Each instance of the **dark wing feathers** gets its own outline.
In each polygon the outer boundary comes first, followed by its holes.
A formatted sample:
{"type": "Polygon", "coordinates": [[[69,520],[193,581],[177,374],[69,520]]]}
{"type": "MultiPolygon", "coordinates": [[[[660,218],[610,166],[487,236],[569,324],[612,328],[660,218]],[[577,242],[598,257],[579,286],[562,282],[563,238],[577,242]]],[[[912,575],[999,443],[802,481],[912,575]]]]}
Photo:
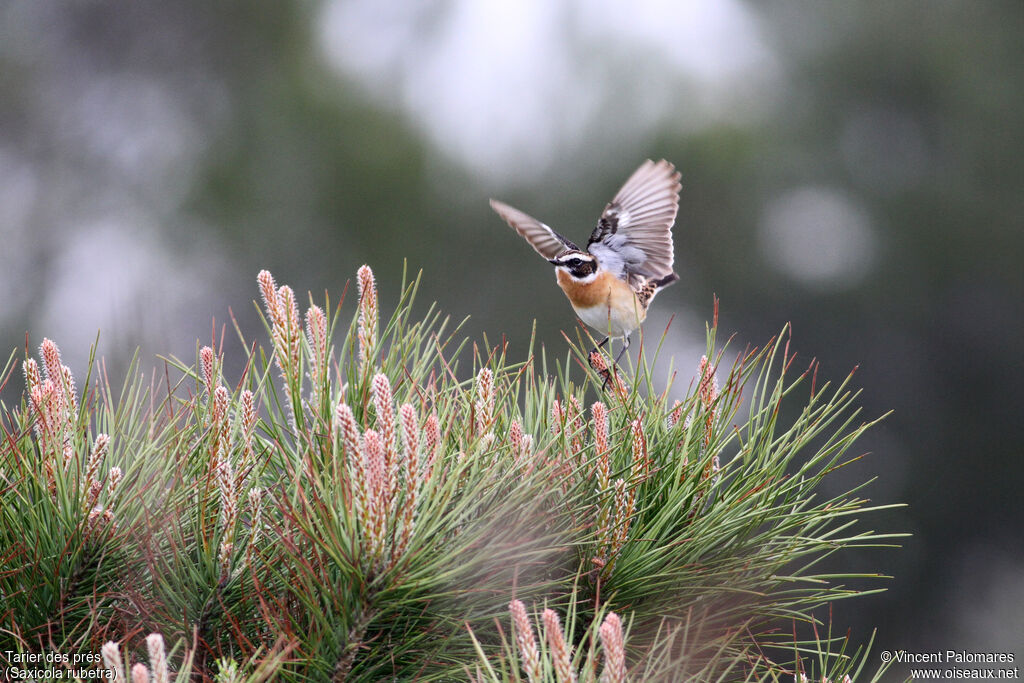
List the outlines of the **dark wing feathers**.
{"type": "MultiPolygon", "coordinates": [[[[587,244],[587,251],[595,255],[603,268],[639,287],[648,280],[672,281],[674,257],[671,229],[678,211],[679,176],[672,164],[664,160],[656,162],[647,159],[627,180],[604,210],[587,244]]],[[[576,245],[536,219],[506,204],[492,199],[490,205],[505,221],[527,240],[536,251],[548,260],[569,249],[578,250],[576,245]]]]}
{"type": "Polygon", "coordinates": [[[672,164],[664,160],[656,162],[647,160],[633,173],[606,207],[588,243],[587,249],[597,257],[604,267],[632,281],[637,275],[641,278],[661,278],[673,272],[674,255],[671,228],[675,220],[678,208],[678,194],[681,188],[679,177],[672,164]]]}
{"type": "Polygon", "coordinates": [[[493,210],[532,245],[534,249],[545,258],[550,260],[566,250],[580,250],[576,245],[546,225],[523,212],[499,201],[491,199],[490,204],[493,210]]]}

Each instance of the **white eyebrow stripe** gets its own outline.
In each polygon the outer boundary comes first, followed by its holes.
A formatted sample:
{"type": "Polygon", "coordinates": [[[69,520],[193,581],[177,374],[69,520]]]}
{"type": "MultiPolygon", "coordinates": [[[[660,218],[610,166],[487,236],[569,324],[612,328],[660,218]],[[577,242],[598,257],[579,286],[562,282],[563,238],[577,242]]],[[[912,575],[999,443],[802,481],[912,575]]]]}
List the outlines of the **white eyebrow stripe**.
{"type": "Polygon", "coordinates": [[[559,265],[555,269],[563,271],[575,282],[584,284],[588,284],[596,280],[598,274],[597,270],[582,278],[575,276],[569,268],[565,266],[559,265]]]}
{"type": "Polygon", "coordinates": [[[595,262],[596,259],[593,255],[582,252],[571,252],[555,259],[559,264],[568,263],[574,259],[578,259],[585,262],[595,262]]]}

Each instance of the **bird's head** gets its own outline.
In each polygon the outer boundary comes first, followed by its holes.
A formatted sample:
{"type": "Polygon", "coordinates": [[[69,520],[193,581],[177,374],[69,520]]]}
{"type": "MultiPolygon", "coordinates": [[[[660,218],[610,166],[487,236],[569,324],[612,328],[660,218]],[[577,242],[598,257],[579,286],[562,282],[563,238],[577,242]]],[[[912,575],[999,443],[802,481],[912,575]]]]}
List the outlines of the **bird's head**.
{"type": "Polygon", "coordinates": [[[577,250],[566,250],[548,261],[558,269],[565,272],[575,280],[582,282],[590,282],[596,278],[598,264],[594,255],[577,250]]]}

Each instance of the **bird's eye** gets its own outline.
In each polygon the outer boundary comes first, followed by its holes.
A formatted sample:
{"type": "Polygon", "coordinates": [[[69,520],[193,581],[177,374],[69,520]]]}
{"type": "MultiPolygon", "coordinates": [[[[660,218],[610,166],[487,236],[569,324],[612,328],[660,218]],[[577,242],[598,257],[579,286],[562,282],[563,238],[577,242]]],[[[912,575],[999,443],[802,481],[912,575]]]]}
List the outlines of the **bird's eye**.
{"type": "Polygon", "coordinates": [[[582,260],[578,258],[574,258],[569,261],[571,266],[576,267],[580,266],[582,264],[582,260]]]}

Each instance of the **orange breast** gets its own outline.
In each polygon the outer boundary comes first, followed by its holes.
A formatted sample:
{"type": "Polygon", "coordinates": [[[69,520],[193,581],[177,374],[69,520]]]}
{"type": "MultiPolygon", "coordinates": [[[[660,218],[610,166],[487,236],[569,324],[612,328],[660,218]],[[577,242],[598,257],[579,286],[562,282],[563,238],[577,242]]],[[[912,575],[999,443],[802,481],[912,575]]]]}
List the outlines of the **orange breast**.
{"type": "Polygon", "coordinates": [[[557,281],[575,308],[589,308],[600,305],[608,305],[609,297],[616,278],[607,272],[601,272],[594,281],[587,283],[579,283],[563,270],[559,269],[556,273],[557,281]]]}
{"type": "Polygon", "coordinates": [[[578,316],[587,324],[602,332],[611,336],[626,336],[638,327],[645,317],[646,311],[628,284],[606,272],[601,272],[594,281],[589,283],[581,283],[574,280],[568,274],[557,270],[557,282],[565,292],[578,316]]]}

